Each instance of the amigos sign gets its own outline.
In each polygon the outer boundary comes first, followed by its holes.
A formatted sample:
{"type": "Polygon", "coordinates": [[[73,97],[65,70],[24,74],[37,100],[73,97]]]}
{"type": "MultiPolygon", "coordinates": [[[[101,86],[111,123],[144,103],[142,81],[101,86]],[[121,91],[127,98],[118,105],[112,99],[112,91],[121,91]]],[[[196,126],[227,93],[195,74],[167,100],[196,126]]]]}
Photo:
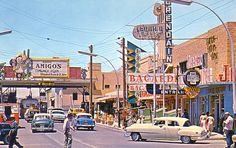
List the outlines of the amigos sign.
{"type": "Polygon", "coordinates": [[[32,74],[33,78],[69,78],[69,59],[65,58],[33,58],[33,65],[32,74]]]}

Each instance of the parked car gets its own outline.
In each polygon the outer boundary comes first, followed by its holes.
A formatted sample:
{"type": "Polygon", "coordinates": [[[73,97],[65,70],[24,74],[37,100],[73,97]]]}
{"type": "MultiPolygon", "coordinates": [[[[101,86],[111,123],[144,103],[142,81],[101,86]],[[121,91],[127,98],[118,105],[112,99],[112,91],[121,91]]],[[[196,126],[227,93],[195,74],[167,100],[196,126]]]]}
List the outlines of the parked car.
{"type": "Polygon", "coordinates": [[[52,110],[50,115],[51,115],[52,120],[57,121],[64,122],[64,120],[66,117],[65,113],[63,112],[65,111],[59,110],[52,110]]]}
{"type": "Polygon", "coordinates": [[[25,113],[24,116],[25,120],[28,122],[32,121],[32,120],[34,116],[34,114],[39,113],[39,109],[37,108],[28,108],[25,113]]]}
{"type": "Polygon", "coordinates": [[[202,127],[196,126],[191,126],[190,122],[189,120],[185,118],[175,117],[161,117],[159,118],[155,118],[153,124],[152,123],[148,124],[134,124],[129,127],[126,128],[126,135],[130,136],[133,141],[137,141],[143,139],[172,139],[181,140],[183,144],[184,143],[194,143],[197,141],[195,140],[204,139],[207,137],[207,133],[202,127]]]}
{"type": "Polygon", "coordinates": [[[47,113],[51,114],[52,112],[53,111],[58,110],[63,111],[63,109],[62,108],[58,108],[50,107],[47,109],[47,113]]]}
{"type": "Polygon", "coordinates": [[[9,135],[8,137],[9,132],[11,129],[11,127],[9,123],[0,122],[0,141],[3,141],[5,145],[6,144],[9,144],[9,135]]]}
{"type": "Polygon", "coordinates": [[[39,113],[35,114],[31,124],[31,128],[32,132],[33,133],[37,131],[54,131],[54,121],[51,119],[50,114],[42,113],[39,113]]]}
{"type": "Polygon", "coordinates": [[[88,113],[78,113],[76,116],[75,122],[75,126],[77,129],[82,128],[87,128],[91,130],[93,130],[95,126],[95,122],[92,118],[92,115],[88,113]]]}

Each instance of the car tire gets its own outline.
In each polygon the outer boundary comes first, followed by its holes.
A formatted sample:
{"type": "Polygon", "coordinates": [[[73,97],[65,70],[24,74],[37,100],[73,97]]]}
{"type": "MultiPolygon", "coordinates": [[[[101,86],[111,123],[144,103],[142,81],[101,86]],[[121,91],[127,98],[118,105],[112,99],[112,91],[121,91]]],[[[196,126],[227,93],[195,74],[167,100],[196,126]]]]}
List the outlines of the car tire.
{"type": "Polygon", "coordinates": [[[7,145],[9,144],[10,139],[9,135],[6,135],[3,140],[4,144],[7,145]]]}
{"type": "Polygon", "coordinates": [[[32,133],[36,133],[36,130],[32,130],[32,133]]]}
{"type": "Polygon", "coordinates": [[[190,141],[192,141],[190,136],[181,136],[181,139],[182,143],[188,144],[192,142],[190,141]]]}
{"type": "Polygon", "coordinates": [[[141,135],[139,133],[133,132],[135,133],[131,133],[131,139],[134,141],[139,141],[141,139],[141,135]]]}
{"type": "Polygon", "coordinates": [[[91,127],[90,130],[93,131],[94,129],[94,127],[91,127]]]}
{"type": "Polygon", "coordinates": [[[193,144],[196,143],[196,140],[191,140],[192,145],[193,144]]]}

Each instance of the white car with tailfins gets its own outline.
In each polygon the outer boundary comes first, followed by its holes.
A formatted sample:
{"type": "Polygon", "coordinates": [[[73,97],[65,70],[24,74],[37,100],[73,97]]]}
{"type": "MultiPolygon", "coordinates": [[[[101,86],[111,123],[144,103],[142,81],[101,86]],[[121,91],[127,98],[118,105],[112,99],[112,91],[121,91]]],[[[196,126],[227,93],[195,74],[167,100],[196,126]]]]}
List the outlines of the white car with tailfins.
{"type": "Polygon", "coordinates": [[[197,126],[193,126],[191,125],[189,120],[185,118],[175,117],[162,117],[158,118],[155,118],[153,123],[147,124],[139,124],[137,123],[130,126],[125,129],[126,131],[126,136],[130,136],[133,141],[136,141],[144,139],[151,139],[153,140],[160,139],[181,140],[183,144],[184,143],[194,143],[198,140],[206,139],[207,135],[207,132],[201,127],[197,126]]]}

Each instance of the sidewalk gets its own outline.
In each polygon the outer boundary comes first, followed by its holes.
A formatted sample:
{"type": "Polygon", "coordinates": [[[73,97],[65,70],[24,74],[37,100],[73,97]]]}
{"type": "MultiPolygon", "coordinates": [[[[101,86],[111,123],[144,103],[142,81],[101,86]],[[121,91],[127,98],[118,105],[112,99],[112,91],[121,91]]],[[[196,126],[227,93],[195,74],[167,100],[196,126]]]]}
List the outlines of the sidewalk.
{"type": "Polygon", "coordinates": [[[224,140],[227,138],[223,135],[215,132],[212,132],[211,136],[207,139],[210,140],[224,140]]]}
{"type": "MultiPolygon", "coordinates": [[[[226,137],[224,135],[214,132],[212,132],[211,136],[205,140],[225,140],[226,137]]],[[[97,125],[109,128],[118,130],[122,130],[120,131],[124,130],[122,128],[122,124],[121,127],[118,127],[118,123],[114,123],[113,125],[104,124],[100,123],[96,123],[97,125]]]]}

